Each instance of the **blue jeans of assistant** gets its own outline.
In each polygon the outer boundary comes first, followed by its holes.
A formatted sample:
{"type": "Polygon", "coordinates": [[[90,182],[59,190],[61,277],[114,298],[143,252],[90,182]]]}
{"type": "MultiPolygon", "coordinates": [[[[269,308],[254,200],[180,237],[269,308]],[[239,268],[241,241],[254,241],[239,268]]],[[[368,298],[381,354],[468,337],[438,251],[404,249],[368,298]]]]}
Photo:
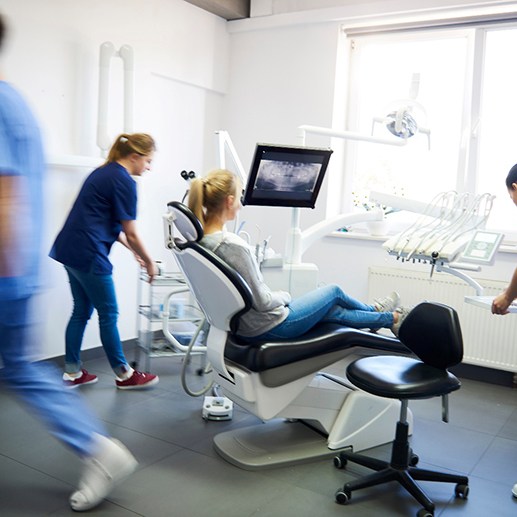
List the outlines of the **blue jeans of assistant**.
{"type": "Polygon", "coordinates": [[[87,273],[65,266],[69,278],[73,301],[73,311],[67,326],[65,336],[65,371],[69,373],[79,372],[81,368],[80,352],[86,326],[95,308],[98,314],[100,337],[103,347],[111,367],[118,377],[130,369],[124,355],[117,325],[118,315],[118,307],[112,275],[98,275],[91,272],[87,273]]]}
{"type": "Polygon", "coordinates": [[[252,339],[293,339],[302,335],[321,322],[335,323],[354,328],[366,328],[377,329],[385,327],[389,328],[394,324],[393,314],[389,312],[377,312],[374,306],[363,303],[349,296],[338,285],[329,285],[309,292],[291,301],[288,306],[289,314],[283,322],[269,331],[252,339]]]}
{"type": "Polygon", "coordinates": [[[8,387],[28,405],[32,414],[40,418],[54,436],[82,456],[92,455],[93,433],[107,435],[103,426],[76,392],[64,389],[61,376],[56,368],[47,363],[30,361],[29,356],[31,330],[29,322],[29,298],[4,301],[0,301],[0,354],[4,367],[0,372],[0,378],[6,382],[8,387]]]}

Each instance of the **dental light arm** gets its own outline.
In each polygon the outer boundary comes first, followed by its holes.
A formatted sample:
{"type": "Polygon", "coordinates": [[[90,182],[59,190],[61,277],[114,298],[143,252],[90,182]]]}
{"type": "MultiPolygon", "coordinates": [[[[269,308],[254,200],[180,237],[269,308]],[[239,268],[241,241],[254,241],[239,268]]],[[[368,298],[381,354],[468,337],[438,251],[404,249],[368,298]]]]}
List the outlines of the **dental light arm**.
{"type": "Polygon", "coordinates": [[[381,138],[351,131],[342,131],[323,127],[307,125],[303,125],[298,128],[303,138],[305,133],[310,133],[333,137],[350,140],[398,146],[405,146],[407,143],[407,138],[381,138]]]}

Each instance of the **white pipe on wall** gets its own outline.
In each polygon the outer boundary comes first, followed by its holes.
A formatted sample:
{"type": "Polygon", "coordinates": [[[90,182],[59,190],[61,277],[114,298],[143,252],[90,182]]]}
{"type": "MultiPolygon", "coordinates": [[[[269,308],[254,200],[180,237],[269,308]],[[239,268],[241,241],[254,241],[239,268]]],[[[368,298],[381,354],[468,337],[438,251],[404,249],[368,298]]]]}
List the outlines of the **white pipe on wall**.
{"type": "Polygon", "coordinates": [[[110,140],[107,129],[108,107],[108,100],[110,77],[109,75],[111,59],[115,53],[114,45],[110,42],[105,42],[100,46],[99,74],[98,114],[97,137],[97,143],[104,156],[110,145],[110,140]]]}
{"type": "Polygon", "coordinates": [[[118,57],[122,59],[124,64],[124,119],[123,124],[124,132],[132,132],[133,128],[134,79],[134,60],[132,47],[128,45],[123,45],[117,52],[111,42],[105,42],[100,46],[99,69],[99,86],[98,109],[97,144],[101,150],[103,156],[105,157],[111,145],[113,139],[109,136],[107,126],[109,110],[109,99],[110,73],[111,61],[113,57],[118,57]]]}
{"type": "Polygon", "coordinates": [[[124,131],[130,134],[133,130],[133,117],[134,95],[134,56],[132,47],[127,45],[123,45],[118,52],[118,56],[123,60],[124,66],[124,131]]]}

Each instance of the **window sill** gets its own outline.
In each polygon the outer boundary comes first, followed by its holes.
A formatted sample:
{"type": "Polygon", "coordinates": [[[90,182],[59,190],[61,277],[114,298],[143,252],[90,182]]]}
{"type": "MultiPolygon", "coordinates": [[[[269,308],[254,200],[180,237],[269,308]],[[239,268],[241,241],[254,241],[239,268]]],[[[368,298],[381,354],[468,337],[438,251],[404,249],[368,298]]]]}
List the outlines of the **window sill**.
{"type": "MultiPolygon", "coordinates": [[[[335,231],[329,234],[328,237],[340,239],[364,241],[374,241],[383,243],[384,242],[395,235],[396,233],[391,232],[383,236],[377,236],[371,235],[365,230],[354,230],[348,231],[335,231]]],[[[513,241],[506,244],[502,244],[499,248],[498,253],[517,254],[517,243],[513,241]]]]}

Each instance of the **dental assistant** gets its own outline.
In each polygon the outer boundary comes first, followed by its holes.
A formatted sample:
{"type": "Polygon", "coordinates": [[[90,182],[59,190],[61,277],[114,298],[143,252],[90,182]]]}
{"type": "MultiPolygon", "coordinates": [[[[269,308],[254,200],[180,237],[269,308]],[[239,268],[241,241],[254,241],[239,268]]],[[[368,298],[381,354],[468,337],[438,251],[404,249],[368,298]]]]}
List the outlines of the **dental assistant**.
{"type": "Polygon", "coordinates": [[[118,308],[109,253],[116,240],[132,251],[136,259],[146,270],[151,282],[157,273],[155,264],[143,245],[136,228],[137,196],[137,186],[133,176],[138,177],[150,169],[155,149],[155,143],[152,136],[142,133],[120,135],[113,144],[105,164],[92,172],[85,181],[64,224],[51,249],[50,256],[64,265],[69,279],[74,304],[72,313],[66,329],[65,338],[66,345],[64,383],[71,388],[97,382],[97,377],[81,367],[80,352],[85,329],[95,307],[98,313],[101,343],[116,377],[116,387],[120,389],[140,389],[155,385],[159,380],[157,376],[132,369],[125,358],[117,326],[118,308]]]}

